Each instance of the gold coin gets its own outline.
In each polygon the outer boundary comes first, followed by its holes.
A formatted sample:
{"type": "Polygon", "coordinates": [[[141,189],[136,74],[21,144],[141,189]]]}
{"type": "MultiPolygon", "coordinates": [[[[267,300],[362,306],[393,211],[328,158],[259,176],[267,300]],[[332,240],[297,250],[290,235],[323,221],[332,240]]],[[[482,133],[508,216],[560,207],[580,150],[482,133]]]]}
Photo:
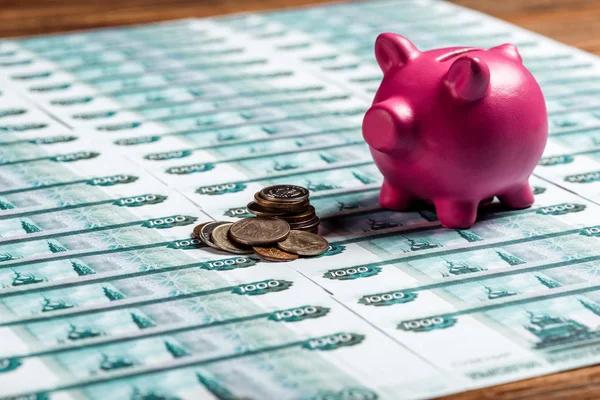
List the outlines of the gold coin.
{"type": "Polygon", "coordinates": [[[283,262],[292,261],[298,259],[298,255],[289,253],[281,250],[275,247],[264,247],[254,246],[253,249],[256,254],[262,259],[269,261],[276,261],[274,262],[285,261],[283,262]]]}
{"type": "Polygon", "coordinates": [[[329,247],[329,243],[323,237],[309,232],[296,230],[292,230],[286,239],[277,244],[278,247],[287,252],[304,256],[316,256],[325,253],[329,247]]]}
{"type": "Polygon", "coordinates": [[[253,252],[251,248],[243,247],[236,243],[232,242],[229,238],[228,234],[232,225],[234,225],[230,223],[226,223],[216,227],[212,232],[211,238],[215,245],[220,249],[224,251],[236,254],[252,254],[253,252]]]}
{"type": "Polygon", "coordinates": [[[308,228],[295,229],[297,230],[311,233],[315,234],[319,234],[319,230],[317,226],[316,228],[308,228]]]}
{"type": "Polygon", "coordinates": [[[283,212],[271,211],[258,203],[253,201],[253,202],[248,203],[247,208],[248,211],[253,214],[257,216],[271,217],[280,216],[286,213],[283,212]]]}
{"type": "Polygon", "coordinates": [[[230,229],[230,235],[236,242],[252,246],[262,246],[274,243],[285,239],[290,231],[290,227],[287,222],[276,218],[258,217],[251,217],[235,222],[230,229]]]}
{"type": "Polygon", "coordinates": [[[305,222],[295,223],[289,223],[291,229],[300,230],[309,230],[313,228],[318,226],[320,223],[320,219],[316,216],[310,220],[305,222]]]}
{"type": "Polygon", "coordinates": [[[309,196],[309,192],[306,188],[295,185],[275,185],[268,187],[264,188],[260,191],[260,195],[264,198],[268,200],[279,202],[297,202],[307,200],[309,196]]]}
{"type": "Polygon", "coordinates": [[[280,203],[274,201],[268,200],[261,196],[260,192],[256,192],[254,195],[254,200],[260,205],[266,208],[271,208],[271,206],[276,206],[280,204],[280,203]]]}
{"type": "Polygon", "coordinates": [[[266,210],[270,212],[298,213],[303,212],[307,210],[310,204],[309,200],[305,200],[297,202],[292,202],[280,203],[264,199],[258,191],[254,196],[255,202],[266,210]]]}
{"type": "Polygon", "coordinates": [[[205,222],[195,226],[193,229],[192,237],[197,238],[195,239],[200,239],[201,229],[209,222],[205,222]]]}
{"type": "Polygon", "coordinates": [[[294,214],[288,213],[277,216],[277,217],[286,221],[291,224],[294,223],[298,223],[310,221],[314,219],[316,215],[314,207],[309,206],[308,210],[304,212],[294,214]]]}

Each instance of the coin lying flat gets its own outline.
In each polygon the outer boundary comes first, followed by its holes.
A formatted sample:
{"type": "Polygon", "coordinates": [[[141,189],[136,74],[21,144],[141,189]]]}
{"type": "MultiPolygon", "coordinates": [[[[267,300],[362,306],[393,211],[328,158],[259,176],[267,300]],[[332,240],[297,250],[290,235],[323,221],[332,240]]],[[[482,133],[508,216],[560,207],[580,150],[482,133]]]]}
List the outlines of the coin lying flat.
{"type": "Polygon", "coordinates": [[[314,221],[317,216],[313,207],[314,206],[310,206],[308,210],[302,213],[296,214],[287,214],[276,216],[285,221],[294,229],[291,225],[295,225],[306,224],[310,221],[314,221]]]}
{"type": "Polygon", "coordinates": [[[282,261],[292,261],[298,259],[298,255],[289,253],[279,249],[276,247],[264,247],[254,246],[253,249],[256,254],[262,259],[269,261],[281,262],[282,261]]]}
{"type": "Polygon", "coordinates": [[[274,243],[285,239],[288,235],[290,231],[290,225],[285,221],[280,219],[263,217],[253,217],[244,219],[233,224],[230,229],[231,238],[238,243],[254,246],[262,246],[274,243]]]}
{"type": "Polygon", "coordinates": [[[270,217],[283,215],[286,212],[278,211],[273,211],[265,207],[254,201],[249,203],[248,202],[247,209],[248,211],[253,214],[257,216],[270,217]]]}
{"type": "Polygon", "coordinates": [[[220,249],[212,240],[212,233],[215,228],[221,225],[229,223],[228,222],[218,221],[213,222],[208,222],[200,229],[200,233],[198,238],[203,242],[209,246],[216,249],[220,249]]]}
{"type": "Polygon", "coordinates": [[[275,185],[269,187],[263,188],[260,192],[261,196],[266,199],[279,202],[297,202],[307,200],[309,196],[309,191],[305,188],[299,186],[293,185],[275,185]]]}
{"type": "Polygon", "coordinates": [[[323,254],[329,249],[329,243],[324,238],[318,235],[308,232],[296,230],[292,230],[286,239],[277,244],[278,247],[287,252],[304,256],[314,256],[323,254]]]}
{"type": "Polygon", "coordinates": [[[253,250],[250,248],[246,248],[239,245],[229,240],[229,234],[230,228],[233,224],[229,223],[225,223],[218,226],[212,231],[211,238],[215,245],[221,250],[232,253],[237,254],[252,254],[253,250]]]}
{"type": "Polygon", "coordinates": [[[312,218],[313,218],[317,215],[314,207],[309,205],[307,209],[304,212],[292,214],[285,214],[282,216],[286,221],[291,222],[307,221],[312,218]]]}
{"type": "Polygon", "coordinates": [[[298,225],[303,224],[307,225],[308,223],[316,221],[318,218],[313,207],[311,205],[311,209],[301,214],[291,216],[287,216],[283,215],[279,217],[291,225],[294,224],[298,225]]]}
{"type": "Polygon", "coordinates": [[[310,203],[308,199],[297,201],[277,202],[265,199],[259,191],[254,195],[254,199],[257,204],[267,210],[275,212],[297,213],[306,211],[309,207],[310,203]]]}
{"type": "Polygon", "coordinates": [[[320,219],[319,218],[315,216],[314,218],[309,221],[301,223],[289,223],[291,229],[294,230],[298,230],[309,231],[313,229],[318,227],[320,223],[320,219]]]}
{"type": "Polygon", "coordinates": [[[201,229],[209,222],[205,222],[195,226],[193,229],[193,231],[192,236],[195,238],[200,239],[201,229]]]}

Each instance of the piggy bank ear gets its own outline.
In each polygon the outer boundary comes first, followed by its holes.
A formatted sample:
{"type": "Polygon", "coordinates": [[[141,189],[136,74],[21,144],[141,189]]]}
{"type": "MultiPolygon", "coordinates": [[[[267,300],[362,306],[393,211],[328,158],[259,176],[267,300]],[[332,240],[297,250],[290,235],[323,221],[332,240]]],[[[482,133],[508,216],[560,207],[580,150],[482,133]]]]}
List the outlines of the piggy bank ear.
{"type": "Polygon", "coordinates": [[[488,89],[490,82],[490,72],[486,63],[482,60],[476,57],[463,56],[454,61],[447,73],[444,79],[444,83],[452,96],[458,100],[470,102],[476,101],[484,97],[488,89]]]}
{"type": "Polygon", "coordinates": [[[399,67],[404,65],[419,54],[419,50],[407,39],[403,36],[391,33],[383,33],[378,36],[375,45],[375,55],[378,63],[384,74],[394,67],[399,67]]]}
{"type": "Polygon", "coordinates": [[[507,56],[521,63],[522,63],[522,59],[517,49],[514,45],[506,43],[492,48],[489,50],[493,51],[496,51],[501,52],[507,56]]]}

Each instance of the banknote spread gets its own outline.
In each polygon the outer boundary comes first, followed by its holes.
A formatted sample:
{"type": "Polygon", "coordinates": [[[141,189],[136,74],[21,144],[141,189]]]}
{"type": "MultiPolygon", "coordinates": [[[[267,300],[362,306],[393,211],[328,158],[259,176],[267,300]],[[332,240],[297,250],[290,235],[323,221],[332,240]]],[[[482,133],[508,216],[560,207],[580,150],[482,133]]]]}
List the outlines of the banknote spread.
{"type": "Polygon", "coordinates": [[[0,399],[102,400],[271,399],[336,400],[420,399],[499,384],[600,362],[600,62],[596,57],[467,9],[436,0],[385,0],[107,29],[0,41],[0,399]],[[375,36],[386,30],[407,35],[420,49],[462,45],[490,47],[507,42],[515,44],[544,91],[549,113],[551,138],[531,181],[537,195],[534,207],[509,211],[496,202],[483,210],[472,230],[445,230],[429,206],[401,213],[380,209],[376,200],[382,179],[361,136],[361,120],[382,77],[372,55],[375,36]],[[272,185],[296,185],[307,188],[329,248],[324,255],[273,264],[254,255],[218,252],[191,234],[194,226],[215,220],[235,222],[255,215],[246,208],[258,191],[272,185]]]}

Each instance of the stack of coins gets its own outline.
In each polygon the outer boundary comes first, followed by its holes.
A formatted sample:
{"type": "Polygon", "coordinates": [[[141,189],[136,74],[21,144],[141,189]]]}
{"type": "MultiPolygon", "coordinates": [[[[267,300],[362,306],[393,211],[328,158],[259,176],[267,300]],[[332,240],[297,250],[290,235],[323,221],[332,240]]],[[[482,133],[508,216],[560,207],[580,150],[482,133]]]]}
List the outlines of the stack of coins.
{"type": "Polygon", "coordinates": [[[193,235],[210,247],[234,254],[257,254],[262,260],[273,261],[292,261],[302,257],[318,256],[326,252],[329,248],[329,244],[323,237],[311,232],[291,229],[290,224],[284,220],[271,217],[253,217],[243,219],[234,223],[220,221],[201,224],[194,228],[193,235]]]}
{"type": "Polygon", "coordinates": [[[309,191],[305,188],[294,185],[275,185],[263,189],[254,195],[254,200],[247,205],[247,209],[251,213],[261,217],[270,217],[283,220],[287,222],[292,230],[300,230],[317,234],[320,221],[309,201],[309,191]]]}

